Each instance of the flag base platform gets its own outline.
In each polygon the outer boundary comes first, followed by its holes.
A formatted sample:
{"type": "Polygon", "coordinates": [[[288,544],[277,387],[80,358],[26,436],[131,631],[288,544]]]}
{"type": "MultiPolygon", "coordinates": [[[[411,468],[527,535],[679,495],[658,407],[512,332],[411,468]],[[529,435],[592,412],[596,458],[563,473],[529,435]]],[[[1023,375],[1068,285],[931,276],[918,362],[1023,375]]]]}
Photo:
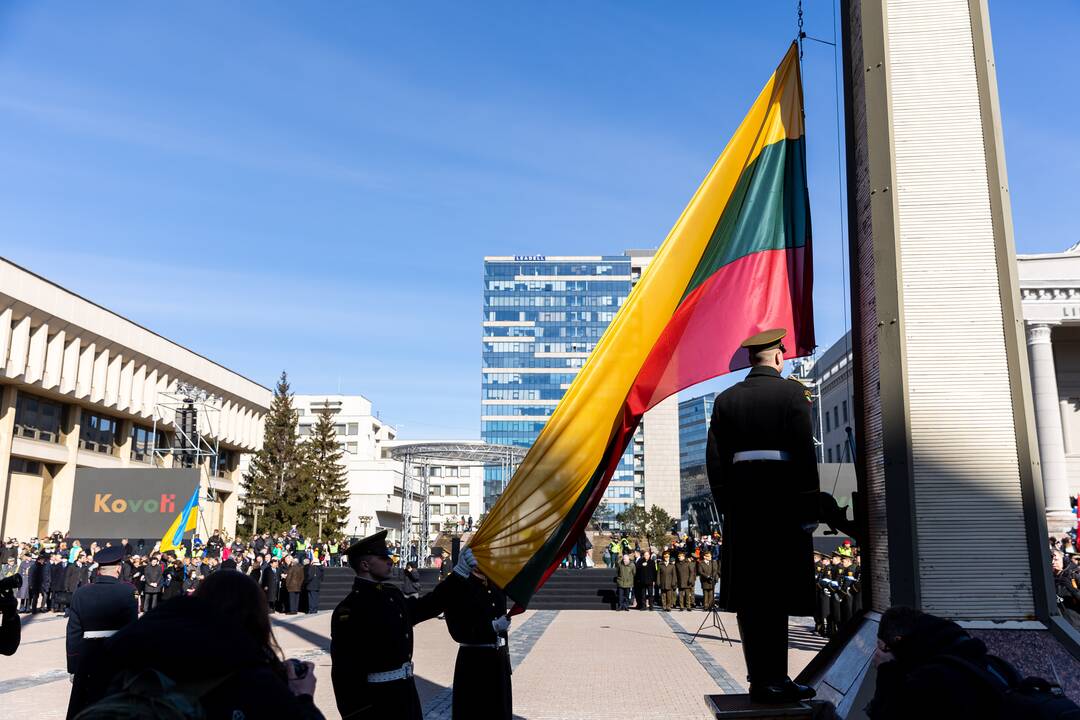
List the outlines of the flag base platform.
{"type": "Polygon", "coordinates": [[[787,720],[808,720],[813,717],[814,708],[807,702],[799,701],[781,704],[765,704],[752,701],[748,694],[726,694],[724,695],[705,695],[705,701],[709,709],[718,720],[741,720],[745,719],[764,720],[782,719],[787,720]]]}

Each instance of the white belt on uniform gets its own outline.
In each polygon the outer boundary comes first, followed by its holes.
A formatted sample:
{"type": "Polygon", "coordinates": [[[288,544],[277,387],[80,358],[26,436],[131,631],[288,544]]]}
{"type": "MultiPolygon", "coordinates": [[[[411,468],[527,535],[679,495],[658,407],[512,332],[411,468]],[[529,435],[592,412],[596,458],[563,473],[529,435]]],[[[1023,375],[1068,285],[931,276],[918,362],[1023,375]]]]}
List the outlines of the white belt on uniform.
{"type": "Polygon", "coordinates": [[[367,674],[367,681],[373,683],[380,683],[389,682],[406,679],[412,677],[414,665],[411,661],[405,663],[399,668],[394,670],[367,674]]]}
{"type": "Polygon", "coordinates": [[[82,634],[84,639],[97,639],[108,638],[116,634],[117,630],[102,630],[98,631],[86,631],[82,634]]]}
{"type": "Polygon", "coordinates": [[[790,455],[787,451],[771,450],[753,450],[751,451],[742,451],[734,453],[733,458],[733,463],[752,461],[785,461],[790,460],[790,455]]]}
{"type": "Polygon", "coordinates": [[[466,643],[459,643],[459,646],[463,647],[478,648],[500,648],[506,646],[507,642],[505,638],[498,637],[496,643],[482,643],[478,644],[466,643]]]}

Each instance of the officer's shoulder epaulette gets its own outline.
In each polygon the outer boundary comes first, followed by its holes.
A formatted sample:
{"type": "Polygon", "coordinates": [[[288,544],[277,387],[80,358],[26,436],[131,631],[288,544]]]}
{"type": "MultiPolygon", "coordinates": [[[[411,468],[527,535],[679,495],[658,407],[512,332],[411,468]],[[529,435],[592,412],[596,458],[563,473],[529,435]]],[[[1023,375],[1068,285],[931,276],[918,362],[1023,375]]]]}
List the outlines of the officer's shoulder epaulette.
{"type": "Polygon", "coordinates": [[[788,379],[795,382],[802,390],[805,398],[808,403],[813,403],[813,395],[811,387],[804,381],[800,378],[794,375],[789,375],[788,379]]]}

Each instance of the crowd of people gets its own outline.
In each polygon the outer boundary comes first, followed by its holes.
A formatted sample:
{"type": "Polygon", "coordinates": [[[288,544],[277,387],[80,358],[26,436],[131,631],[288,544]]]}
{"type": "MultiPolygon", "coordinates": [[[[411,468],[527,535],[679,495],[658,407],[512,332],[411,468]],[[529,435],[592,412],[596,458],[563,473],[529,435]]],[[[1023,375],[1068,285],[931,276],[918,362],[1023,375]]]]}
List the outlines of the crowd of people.
{"type": "Polygon", "coordinates": [[[1050,541],[1051,564],[1058,607],[1063,617],[1076,629],[1080,631],[1080,551],[1075,538],[1067,535],[1059,539],[1051,536],[1050,541]]]}
{"type": "MultiPolygon", "coordinates": [[[[118,545],[123,554],[119,578],[134,586],[140,612],[144,612],[173,597],[193,595],[201,583],[221,567],[232,568],[252,577],[265,594],[271,612],[297,613],[301,610],[312,613],[317,611],[325,567],[343,565],[344,539],[321,541],[302,535],[294,526],[289,532],[277,534],[263,533],[247,538],[231,537],[223,531],[215,529],[205,541],[197,534],[189,542],[165,552],[160,551],[160,541],[148,546],[145,540],[121,539],[118,545]]],[[[98,573],[97,557],[101,550],[113,547],[113,542],[83,544],[81,540],[56,531],[47,537],[24,540],[9,537],[0,551],[0,579],[18,574],[23,581],[16,593],[19,613],[63,613],[69,605],[73,593],[80,587],[90,584],[98,573]]]]}
{"type": "MultiPolygon", "coordinates": [[[[714,591],[719,578],[719,546],[709,542],[696,543],[684,537],[681,543],[677,542],[661,551],[653,545],[644,549],[637,548],[623,552],[615,567],[615,581],[618,591],[616,611],[642,610],[689,611],[697,608],[696,586],[699,580],[702,590],[702,608],[707,611],[712,609],[715,597],[714,591]]],[[[624,538],[618,542],[621,548],[624,544],[624,538]]]]}
{"type": "Polygon", "coordinates": [[[861,559],[859,547],[846,539],[832,554],[815,553],[815,589],[817,601],[814,614],[815,633],[826,638],[833,637],[841,627],[861,610],[863,601],[861,590],[861,559]]]}

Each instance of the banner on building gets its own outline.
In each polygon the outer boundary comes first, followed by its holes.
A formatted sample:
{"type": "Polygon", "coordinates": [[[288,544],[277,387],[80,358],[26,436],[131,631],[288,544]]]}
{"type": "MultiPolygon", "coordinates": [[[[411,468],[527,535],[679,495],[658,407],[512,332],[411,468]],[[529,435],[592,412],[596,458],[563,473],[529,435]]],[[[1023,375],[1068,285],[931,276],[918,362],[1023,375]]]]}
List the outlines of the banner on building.
{"type": "Polygon", "coordinates": [[[155,541],[162,537],[197,489],[200,475],[198,469],[125,468],[121,469],[78,468],[75,475],[70,525],[68,529],[71,537],[102,539],[116,538],[143,539],[155,541]]]}

